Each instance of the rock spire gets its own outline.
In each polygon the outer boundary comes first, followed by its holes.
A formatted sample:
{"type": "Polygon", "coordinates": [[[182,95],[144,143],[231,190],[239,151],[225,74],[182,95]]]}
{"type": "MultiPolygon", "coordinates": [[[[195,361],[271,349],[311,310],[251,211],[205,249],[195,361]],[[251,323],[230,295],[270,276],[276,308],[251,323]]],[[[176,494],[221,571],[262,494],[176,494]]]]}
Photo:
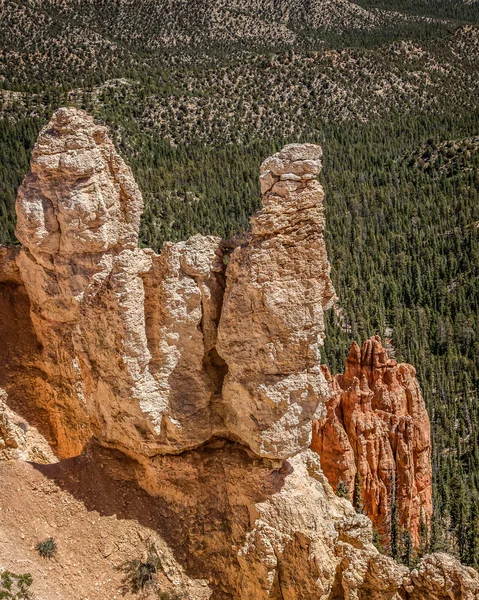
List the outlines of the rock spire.
{"type": "Polygon", "coordinates": [[[325,416],[314,423],[312,448],[319,453],[323,470],[333,488],[337,489],[341,484],[349,490],[351,498],[355,487],[360,486],[364,513],[370,517],[375,528],[387,539],[391,528],[392,503],[397,503],[398,527],[406,528],[411,534],[416,545],[420,543],[421,528],[427,531],[432,514],[432,482],[430,422],[413,366],[399,363],[388,357],[379,337],[375,336],[366,341],[361,348],[354,342],[351,347],[344,375],[331,376],[328,370],[324,369],[330,387],[331,397],[327,403],[325,416]]]}
{"type": "Polygon", "coordinates": [[[261,168],[262,210],[252,218],[252,233],[249,239],[231,254],[226,274],[226,288],[218,335],[218,352],[227,361],[229,369],[223,387],[227,428],[262,456],[286,458],[306,448],[311,435],[311,422],[327,396],[327,386],[320,368],[320,350],[324,337],[324,310],[330,307],[335,297],[324,239],[323,189],[316,179],[321,169],[321,148],[311,144],[291,144],[264,162],[261,168]]]}

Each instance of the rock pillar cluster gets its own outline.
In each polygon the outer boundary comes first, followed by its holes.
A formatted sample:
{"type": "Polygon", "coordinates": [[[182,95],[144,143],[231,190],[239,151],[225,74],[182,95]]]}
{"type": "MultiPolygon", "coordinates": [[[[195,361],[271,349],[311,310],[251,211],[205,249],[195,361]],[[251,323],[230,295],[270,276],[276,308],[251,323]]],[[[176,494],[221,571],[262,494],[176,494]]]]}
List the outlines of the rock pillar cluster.
{"type": "Polygon", "coordinates": [[[429,526],[432,513],[432,484],[430,423],[413,366],[390,359],[382,346],[380,338],[376,336],[366,341],[361,348],[355,343],[351,346],[344,375],[331,376],[328,370],[324,369],[331,395],[327,403],[325,416],[314,423],[312,447],[320,455],[323,470],[334,490],[341,487],[352,499],[356,487],[357,502],[362,504],[364,512],[370,517],[375,528],[387,539],[393,526],[392,515],[397,514],[397,526],[410,531],[416,546],[420,543],[421,528],[425,534],[429,526]]]}
{"type": "Polygon", "coordinates": [[[311,435],[311,422],[328,393],[324,376],[320,368],[320,347],[324,338],[323,311],[331,306],[335,295],[329,276],[330,269],[324,240],[323,189],[316,179],[321,169],[321,148],[310,144],[300,145],[291,144],[262,164],[260,180],[263,196],[263,209],[252,218],[252,232],[247,242],[236,248],[230,257],[226,275],[227,282],[218,335],[218,350],[230,367],[223,386],[223,396],[226,406],[226,425],[232,433],[252,448],[255,453],[273,458],[286,458],[305,448],[311,435]]]}
{"type": "Polygon", "coordinates": [[[243,443],[260,456],[281,460],[308,448],[311,438],[311,423],[328,394],[318,351],[324,336],[323,312],[334,298],[324,240],[323,191],[316,178],[321,169],[321,148],[313,145],[289,145],[262,165],[263,209],[252,219],[252,233],[227,248],[219,238],[198,235],[177,244],[167,243],[160,255],[137,247],[142,199],[129,167],[119,158],[104,128],[77,109],[60,109],[41,133],[32,155],[31,168],[19,191],[17,203],[17,236],[23,245],[16,258],[19,275],[29,299],[31,323],[41,349],[39,367],[48,386],[49,406],[62,407],[60,418],[50,425],[50,437],[60,457],[78,454],[91,435],[100,443],[138,457],[177,453],[199,446],[215,436],[243,443]]]}

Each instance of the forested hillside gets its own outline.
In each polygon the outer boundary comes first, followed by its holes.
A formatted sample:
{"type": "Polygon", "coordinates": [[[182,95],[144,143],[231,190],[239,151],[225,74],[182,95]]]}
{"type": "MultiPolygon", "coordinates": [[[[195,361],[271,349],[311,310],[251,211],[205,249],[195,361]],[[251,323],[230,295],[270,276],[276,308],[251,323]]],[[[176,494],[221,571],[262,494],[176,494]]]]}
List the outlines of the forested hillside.
{"type": "Polygon", "coordinates": [[[288,141],[312,141],[322,144],[325,156],[322,180],[326,190],[327,240],[340,311],[330,313],[324,359],[334,371],[342,371],[348,345],[376,333],[388,338],[397,358],[415,364],[433,424],[434,447],[435,521],[423,549],[447,549],[458,554],[465,563],[479,567],[479,101],[479,3],[444,0],[329,0],[325,2],[193,2],[133,2],[17,1],[0,1],[0,242],[14,244],[14,200],[38,132],[58,105],[73,104],[86,109],[112,128],[118,148],[132,167],[146,201],[141,243],[159,250],[164,240],[178,240],[197,232],[231,236],[248,228],[248,218],[259,206],[258,168],[261,161],[288,141]]]}

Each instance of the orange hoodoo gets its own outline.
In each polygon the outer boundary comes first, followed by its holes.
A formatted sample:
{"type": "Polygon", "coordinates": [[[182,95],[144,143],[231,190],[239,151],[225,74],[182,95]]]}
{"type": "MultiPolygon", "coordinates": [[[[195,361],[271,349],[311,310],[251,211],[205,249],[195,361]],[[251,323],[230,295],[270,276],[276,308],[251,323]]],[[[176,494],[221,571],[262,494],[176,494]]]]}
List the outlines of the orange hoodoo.
{"type": "Polygon", "coordinates": [[[400,526],[408,529],[416,546],[420,543],[421,523],[429,524],[432,512],[432,482],[430,422],[413,366],[389,359],[379,337],[375,336],[366,341],[361,349],[353,342],[347,361],[345,374],[332,376],[326,366],[322,367],[329,384],[331,393],[325,416],[313,424],[312,448],[320,455],[322,468],[330,483],[336,491],[341,484],[349,490],[351,498],[359,480],[364,513],[372,520],[375,528],[387,538],[391,527],[391,509],[393,501],[397,504],[400,526]]]}

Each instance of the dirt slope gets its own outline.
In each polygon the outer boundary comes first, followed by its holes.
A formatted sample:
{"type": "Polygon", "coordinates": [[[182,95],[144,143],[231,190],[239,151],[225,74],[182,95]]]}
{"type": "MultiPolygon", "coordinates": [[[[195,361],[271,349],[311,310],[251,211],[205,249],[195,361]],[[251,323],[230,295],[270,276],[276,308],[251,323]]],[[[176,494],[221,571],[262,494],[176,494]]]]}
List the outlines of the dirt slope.
{"type": "MultiPolygon", "coordinates": [[[[163,542],[153,530],[137,521],[141,513],[141,523],[154,522],[154,510],[147,495],[127,482],[115,482],[85,457],[50,465],[35,465],[18,461],[0,464],[0,567],[19,573],[32,573],[34,583],[32,587],[36,600],[68,599],[83,600],[111,600],[117,598],[139,598],[127,592],[124,596],[122,590],[123,572],[117,568],[126,561],[143,557],[148,540],[154,541],[160,553],[164,572],[159,578],[160,590],[171,591],[180,589],[184,578],[163,542]],[[57,556],[51,560],[41,559],[35,549],[37,542],[53,536],[58,546],[57,556]],[[98,510],[91,508],[94,503],[98,510]]],[[[199,583],[191,585],[184,584],[200,598],[207,585],[199,583]]],[[[142,598],[157,597],[150,590],[142,598]]]]}

